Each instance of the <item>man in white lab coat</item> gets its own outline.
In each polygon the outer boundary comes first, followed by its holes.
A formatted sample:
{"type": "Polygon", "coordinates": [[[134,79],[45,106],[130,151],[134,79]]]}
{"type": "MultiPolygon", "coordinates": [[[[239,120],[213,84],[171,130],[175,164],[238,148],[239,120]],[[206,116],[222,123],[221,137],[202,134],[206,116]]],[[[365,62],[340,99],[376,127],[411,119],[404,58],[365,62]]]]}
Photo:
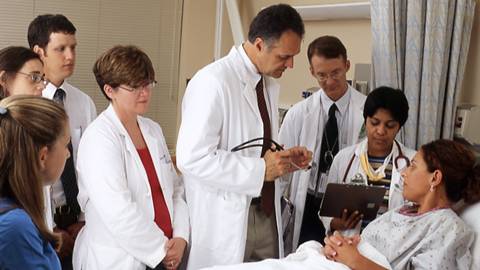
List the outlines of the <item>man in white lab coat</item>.
{"type": "Polygon", "coordinates": [[[308,98],[295,105],[288,111],[281,128],[278,140],[287,147],[302,145],[313,151],[313,165],[310,171],[298,171],[283,177],[286,181],[291,181],[290,189],[287,193],[295,206],[294,225],[285,236],[286,243],[291,243],[285,247],[285,255],[295,250],[298,244],[311,240],[322,242],[325,236],[325,230],[317,215],[327,180],[328,171],[335,155],[339,150],[356,143],[360,135],[364,121],[363,116],[363,108],[366,97],[350,86],[346,80],[346,74],[350,67],[350,63],[347,57],[346,48],[338,38],[333,36],[321,36],[309,44],[307,55],[310,63],[310,71],[313,77],[318,81],[320,89],[308,98]]]}
{"type": "Polygon", "coordinates": [[[278,104],[279,86],[273,78],[281,77],[286,68],[293,68],[293,57],[299,53],[304,30],[304,26],[300,16],[291,6],[280,4],[263,9],[254,19],[250,26],[248,40],[240,46],[232,48],[227,56],[201,69],[188,84],[182,103],[182,120],[177,143],[177,164],[184,177],[191,224],[191,246],[187,269],[197,269],[208,266],[240,263],[245,260],[254,260],[280,256],[278,248],[283,246],[281,237],[277,234],[280,221],[280,195],[277,178],[282,175],[307,166],[311,159],[311,153],[302,147],[296,147],[283,151],[273,152],[269,150],[271,143],[268,139],[277,140],[278,122],[278,104]],[[263,144],[236,152],[230,151],[236,146],[258,137],[266,138],[263,144]]]}

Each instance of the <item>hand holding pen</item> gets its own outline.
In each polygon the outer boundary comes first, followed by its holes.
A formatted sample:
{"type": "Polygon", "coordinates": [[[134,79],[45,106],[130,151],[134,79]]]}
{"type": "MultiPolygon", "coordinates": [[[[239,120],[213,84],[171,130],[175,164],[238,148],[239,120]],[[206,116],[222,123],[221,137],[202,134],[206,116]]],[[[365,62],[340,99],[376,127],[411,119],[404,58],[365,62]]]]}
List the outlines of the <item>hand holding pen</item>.
{"type": "Polygon", "coordinates": [[[290,173],[297,170],[309,169],[312,158],[312,152],[308,150],[304,147],[293,147],[286,150],[276,151],[268,150],[265,154],[264,158],[266,166],[265,177],[265,181],[273,181],[277,178],[285,174],[290,173]]]}

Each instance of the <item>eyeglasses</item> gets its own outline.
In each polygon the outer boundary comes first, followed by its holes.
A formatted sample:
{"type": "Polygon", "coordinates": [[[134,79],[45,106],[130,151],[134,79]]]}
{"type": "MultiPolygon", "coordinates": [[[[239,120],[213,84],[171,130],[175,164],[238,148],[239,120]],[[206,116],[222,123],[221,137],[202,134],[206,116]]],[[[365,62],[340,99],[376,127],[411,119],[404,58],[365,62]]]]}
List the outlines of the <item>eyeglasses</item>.
{"type": "Polygon", "coordinates": [[[17,73],[28,77],[32,82],[33,83],[35,84],[42,83],[44,87],[45,86],[48,84],[48,80],[46,78],[45,80],[45,75],[43,74],[36,73],[32,73],[16,72],[17,73]]]}
{"type": "Polygon", "coordinates": [[[344,72],[343,70],[336,70],[331,73],[327,74],[321,73],[322,74],[318,74],[318,78],[319,82],[324,82],[328,80],[328,78],[331,78],[333,80],[338,80],[343,76],[344,72]]]}
{"type": "Polygon", "coordinates": [[[141,90],[147,90],[149,91],[156,87],[157,83],[155,80],[151,82],[142,86],[136,87],[118,86],[118,88],[124,89],[124,90],[135,93],[135,94],[140,93],[141,90]]]}

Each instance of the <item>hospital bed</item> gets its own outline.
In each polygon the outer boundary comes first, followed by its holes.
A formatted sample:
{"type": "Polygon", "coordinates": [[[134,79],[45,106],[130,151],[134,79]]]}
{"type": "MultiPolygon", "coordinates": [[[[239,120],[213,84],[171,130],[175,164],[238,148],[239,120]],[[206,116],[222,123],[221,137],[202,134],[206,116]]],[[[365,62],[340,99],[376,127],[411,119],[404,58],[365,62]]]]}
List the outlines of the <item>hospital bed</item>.
{"type": "MultiPolygon", "coordinates": [[[[263,270],[267,269],[282,270],[301,269],[344,270],[349,269],[348,267],[329,261],[322,256],[318,256],[318,251],[321,247],[319,243],[311,241],[306,243],[299,248],[304,250],[297,250],[296,254],[292,254],[290,260],[266,260],[259,264],[243,264],[227,266],[219,266],[208,268],[208,270],[263,270]]],[[[480,270],[480,202],[466,208],[461,212],[460,216],[472,229],[475,233],[475,237],[474,242],[471,248],[471,252],[473,260],[471,270],[480,270]]],[[[380,265],[388,265],[388,262],[382,261],[384,257],[380,254],[373,247],[365,246],[361,248],[359,245],[359,249],[363,250],[362,254],[370,253],[368,257],[380,265]]]]}
{"type": "Polygon", "coordinates": [[[480,202],[479,202],[465,209],[460,216],[475,232],[475,238],[471,250],[473,261],[472,265],[471,270],[479,270],[480,268],[480,211],[480,202]]]}

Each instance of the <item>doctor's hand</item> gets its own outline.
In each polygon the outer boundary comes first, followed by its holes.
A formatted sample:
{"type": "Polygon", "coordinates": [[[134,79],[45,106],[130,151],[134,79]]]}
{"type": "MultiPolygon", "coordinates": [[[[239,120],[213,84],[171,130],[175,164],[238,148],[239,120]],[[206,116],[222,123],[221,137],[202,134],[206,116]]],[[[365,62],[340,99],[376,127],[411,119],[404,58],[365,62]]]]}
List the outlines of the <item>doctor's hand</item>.
{"type": "Polygon", "coordinates": [[[72,255],[73,254],[74,242],[75,241],[71,235],[66,231],[55,227],[53,232],[60,234],[61,240],[61,244],[60,248],[57,252],[58,256],[62,259],[72,255]]]}
{"type": "Polygon", "coordinates": [[[290,157],[291,153],[288,150],[272,152],[270,149],[265,154],[263,158],[265,162],[266,167],[265,172],[265,176],[264,180],[268,182],[273,181],[277,178],[292,171],[297,170],[291,163],[291,159],[290,157]]]}
{"type": "Polygon", "coordinates": [[[357,211],[355,211],[349,215],[347,209],[344,209],[341,218],[333,218],[331,221],[330,225],[330,229],[331,231],[342,230],[352,229],[356,227],[358,223],[363,217],[364,216],[357,211]]]}
{"type": "Polygon", "coordinates": [[[177,269],[180,264],[182,260],[187,243],[184,239],[178,237],[174,237],[167,242],[166,247],[167,252],[165,257],[163,261],[162,262],[166,269],[171,270],[177,269]]]}
{"type": "Polygon", "coordinates": [[[308,169],[312,160],[313,153],[306,148],[306,147],[297,146],[295,147],[290,148],[286,151],[290,152],[290,158],[293,165],[299,167],[295,169],[308,169]]]}
{"type": "Polygon", "coordinates": [[[85,222],[83,221],[78,221],[78,222],[71,224],[67,229],[67,231],[73,239],[74,240],[76,240],[77,237],[79,232],[83,227],[85,224],[85,222]]]}

